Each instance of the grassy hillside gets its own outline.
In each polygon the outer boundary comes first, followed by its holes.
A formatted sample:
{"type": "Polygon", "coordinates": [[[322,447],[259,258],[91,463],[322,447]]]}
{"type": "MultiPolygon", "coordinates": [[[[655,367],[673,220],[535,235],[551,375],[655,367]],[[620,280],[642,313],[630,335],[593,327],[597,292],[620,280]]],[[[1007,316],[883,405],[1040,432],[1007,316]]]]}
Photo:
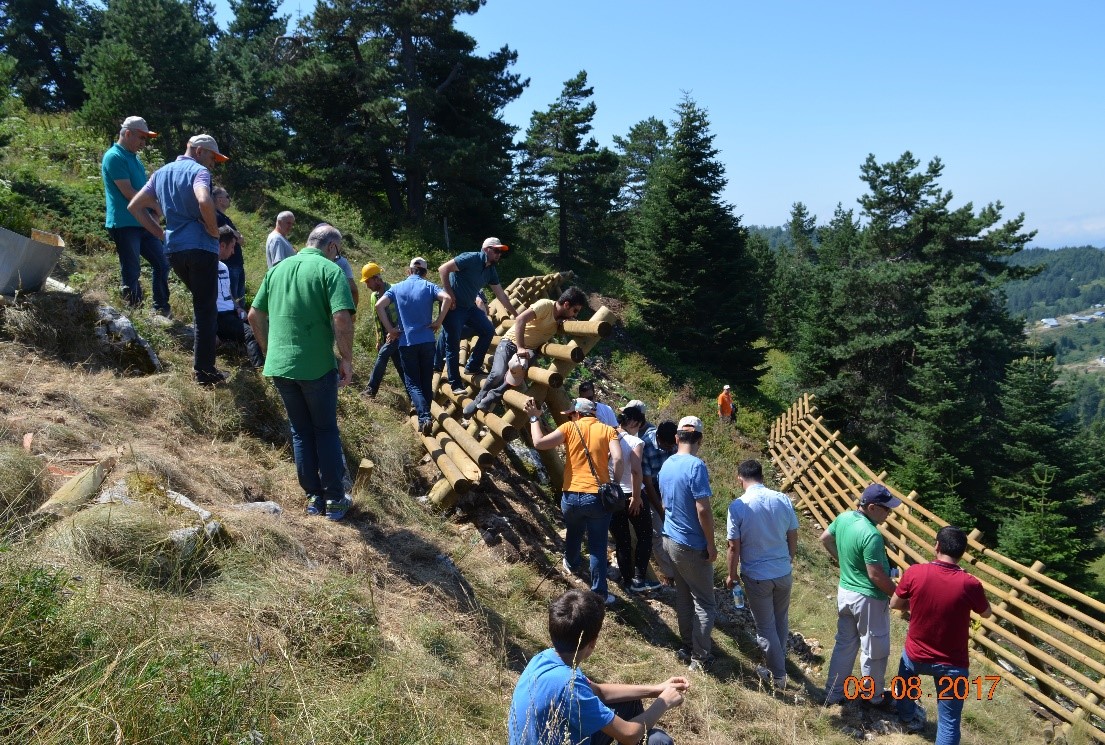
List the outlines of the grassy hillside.
{"type": "MultiPolygon", "coordinates": [[[[203,390],[190,383],[190,348],[177,327],[163,330],[134,314],[165,364],[165,372],[145,376],[93,342],[96,304],[118,304],[117,265],[89,211],[100,185],[86,161],[101,145],[53,120],[29,121],[5,154],[3,168],[24,173],[38,190],[15,193],[37,227],[61,229],[72,247],[60,270],[79,293],[42,293],[0,313],[0,619],[0,742],[54,745],[66,743],[502,743],[512,686],[530,656],[544,647],[546,603],[571,585],[556,570],[562,545],[557,492],[505,454],[454,511],[434,515],[418,500],[435,477],[405,420],[408,402],[391,370],[376,400],[358,396],[372,359],[366,313],[357,319],[356,384],[340,392],[339,414],[347,460],[373,460],[373,478],[355,489],[356,511],[341,525],[303,514],[282,408],[270,384],[229,354],[220,363],[235,373],[226,389],[203,390]],[[109,457],[114,464],[105,484],[134,503],[93,506],[61,519],[32,518],[29,514],[74,473],[109,457]],[[188,534],[200,524],[194,513],[171,502],[172,490],[210,511],[222,530],[188,534]],[[278,516],[247,509],[266,500],[284,508],[278,516]]],[[[791,625],[822,651],[788,659],[791,683],[784,694],[770,695],[759,685],[750,620],[724,606],[714,636],[720,661],[709,675],[693,674],[688,703],[663,720],[679,743],[845,743],[880,726],[856,709],[818,705],[834,627],[835,572],[815,542],[821,528],[802,518],[791,625]]],[[[631,324],[600,348],[585,370],[610,404],[634,397],[648,401],[650,420],[695,413],[708,421],[703,455],[711,470],[718,523],[736,490],[735,463],[759,453],[774,404],[790,395],[785,358],[775,354],[761,391],[745,392],[736,430],[712,421],[714,381],[681,369],[631,324]]],[[[272,215],[287,207],[298,212],[300,230],[326,219],[349,233],[351,261],[379,260],[389,273],[414,252],[438,260],[448,253],[418,236],[376,241],[355,206],[325,191],[285,187],[238,200],[231,214],[245,235],[249,287],[260,277],[262,241],[272,215]]],[[[673,655],[676,637],[672,597],[620,597],[587,670],[597,679],[644,683],[686,673],[673,655]]],[[[1011,686],[1000,686],[995,700],[967,704],[964,743],[1043,742],[1043,728],[1011,686]]],[[[932,741],[933,707],[923,736],[886,733],[877,738],[889,744],[932,741]]],[[[619,277],[610,275],[584,285],[615,304],[619,277]]],[[[173,305],[178,319],[190,316],[187,292],[173,284],[173,305]]],[[[509,274],[530,274],[537,264],[527,257],[512,257],[509,274]]],[[[905,625],[894,621],[894,649],[899,650],[905,625]]],[[[619,313],[633,321],[633,308],[619,305],[619,313]]]]}

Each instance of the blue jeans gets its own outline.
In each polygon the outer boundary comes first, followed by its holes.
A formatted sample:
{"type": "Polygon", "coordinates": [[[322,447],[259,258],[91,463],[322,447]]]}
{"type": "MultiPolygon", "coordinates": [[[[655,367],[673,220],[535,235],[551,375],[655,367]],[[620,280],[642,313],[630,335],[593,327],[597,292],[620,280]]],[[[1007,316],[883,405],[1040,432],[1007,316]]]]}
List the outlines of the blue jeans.
{"type": "Polygon", "coordinates": [[[152,270],[152,292],[154,309],[165,313],[169,312],[169,288],[168,284],[169,264],[162,242],[144,228],[144,227],[125,227],[109,228],[108,231],[116,245],[121,271],[122,293],[124,300],[132,307],[140,306],[144,298],[140,279],[141,269],[140,258],[145,258],[152,270]]]}
{"type": "Polygon", "coordinates": [[[478,339],[467,360],[466,369],[470,371],[477,368],[482,364],[495,330],[487,316],[479,307],[473,305],[468,308],[451,310],[445,318],[443,324],[446,343],[446,361],[448,372],[448,382],[455,387],[463,386],[459,368],[459,350],[461,338],[465,325],[471,326],[478,339]]]}
{"type": "MultiPolygon", "coordinates": [[[[959,745],[961,737],[960,725],[964,700],[955,696],[955,685],[944,699],[937,699],[937,728],[935,745],[959,745]]],[[[968,678],[968,668],[949,665],[928,663],[911,660],[903,649],[898,670],[898,676],[904,679],[922,675],[931,675],[936,685],[938,693],[946,688],[947,683],[941,685],[940,679],[944,677],[957,678],[968,678]]],[[[909,721],[914,715],[917,704],[913,700],[903,697],[898,698],[897,707],[899,718],[904,722],[909,721]]]]}
{"type": "Polygon", "coordinates": [[[607,556],[608,534],[611,516],[600,503],[597,494],[563,491],[561,506],[566,527],[565,544],[565,558],[570,568],[574,571],[581,561],[581,549],[584,533],[586,533],[590,561],[591,589],[605,599],[607,594],[607,556]]]}
{"type": "Polygon", "coordinates": [[[284,403],[289,419],[298,480],[307,496],[321,496],[328,500],[341,500],[344,496],[343,481],[345,469],[337,421],[337,405],[338,375],[335,369],[314,380],[298,380],[275,376],[272,381],[284,403]]]}
{"type": "Polygon", "coordinates": [[[215,357],[218,322],[217,300],[218,296],[218,254],[202,249],[186,249],[173,252],[168,255],[169,262],[175,272],[192,294],[194,317],[194,369],[197,380],[201,382],[210,382],[219,378],[215,365],[215,357]]]}
{"type": "Polygon", "coordinates": [[[415,407],[420,425],[431,418],[430,407],[433,400],[432,384],[433,374],[434,341],[425,343],[399,347],[399,353],[402,365],[404,383],[413,406],[415,407]]]}
{"type": "Polygon", "coordinates": [[[378,390],[386,370],[389,359],[393,362],[401,380],[404,380],[403,368],[398,340],[391,342],[386,341],[379,348],[377,357],[368,382],[368,388],[374,393],[378,390]]]}
{"type": "Polygon", "coordinates": [[[224,262],[227,266],[229,277],[231,294],[236,303],[240,303],[244,297],[245,293],[245,279],[244,266],[241,264],[232,264],[224,262]]]}

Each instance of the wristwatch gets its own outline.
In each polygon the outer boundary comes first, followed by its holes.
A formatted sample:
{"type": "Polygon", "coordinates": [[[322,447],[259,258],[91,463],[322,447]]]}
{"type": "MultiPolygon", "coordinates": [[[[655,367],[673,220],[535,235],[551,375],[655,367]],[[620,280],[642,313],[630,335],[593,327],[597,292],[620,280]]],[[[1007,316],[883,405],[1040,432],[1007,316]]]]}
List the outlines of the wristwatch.
{"type": "Polygon", "coordinates": [[[530,416],[529,419],[530,423],[534,423],[538,422],[539,418],[536,416],[530,416]]]}

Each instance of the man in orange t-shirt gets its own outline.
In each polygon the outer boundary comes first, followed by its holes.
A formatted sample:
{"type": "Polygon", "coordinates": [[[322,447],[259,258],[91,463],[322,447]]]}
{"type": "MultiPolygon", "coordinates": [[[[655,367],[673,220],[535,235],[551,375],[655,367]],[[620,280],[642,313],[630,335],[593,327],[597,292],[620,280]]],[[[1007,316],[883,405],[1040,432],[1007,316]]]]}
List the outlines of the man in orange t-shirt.
{"type": "Polygon", "coordinates": [[[599,486],[612,472],[614,481],[621,481],[623,465],[622,451],[616,430],[595,418],[595,403],[589,399],[576,398],[570,410],[561,413],[570,419],[548,434],[543,433],[539,417],[540,411],[532,398],[527,401],[525,411],[529,417],[533,446],[538,450],[548,450],[564,443],[566,452],[562,500],[561,504],[566,528],[563,568],[571,576],[581,561],[582,538],[586,532],[590,561],[591,589],[609,605],[615,602],[615,596],[607,592],[607,545],[611,513],[607,512],[598,497],[599,486]],[[594,471],[588,459],[588,452],[594,465],[594,471]]]}
{"type": "Polygon", "coordinates": [[[721,421],[727,421],[732,422],[735,418],[735,409],[731,395],[731,390],[730,385],[726,384],[723,389],[717,400],[718,406],[718,415],[721,421]]]}

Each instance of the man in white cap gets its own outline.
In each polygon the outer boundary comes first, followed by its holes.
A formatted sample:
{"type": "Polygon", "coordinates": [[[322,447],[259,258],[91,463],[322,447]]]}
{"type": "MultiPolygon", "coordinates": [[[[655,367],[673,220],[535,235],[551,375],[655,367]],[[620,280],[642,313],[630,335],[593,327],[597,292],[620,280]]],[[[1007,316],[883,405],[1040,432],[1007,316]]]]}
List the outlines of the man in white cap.
{"type": "Polygon", "coordinates": [[[496,265],[510,247],[493,237],[485,240],[480,251],[460,254],[439,267],[440,283],[450,297],[454,308],[445,321],[446,361],[448,381],[454,393],[459,395],[468,390],[460,375],[459,358],[460,341],[466,324],[476,329],[477,342],[470,352],[466,365],[466,372],[475,373],[481,372],[484,358],[494,334],[494,328],[488,317],[476,304],[476,297],[487,284],[513,319],[519,315],[501,285],[496,265]]]}
{"type": "Polygon", "coordinates": [[[429,436],[432,431],[431,407],[433,400],[432,382],[435,334],[451,311],[451,301],[446,291],[425,279],[428,269],[426,259],[417,256],[410,262],[409,276],[386,291],[375,306],[378,320],[387,333],[388,342],[398,342],[405,387],[416,411],[421,434],[429,436]],[[393,303],[396,307],[399,323],[396,328],[386,311],[393,303]],[[438,316],[433,318],[433,305],[435,301],[441,302],[438,316]]]}
{"type": "Polygon", "coordinates": [[[838,613],[837,633],[827,675],[825,704],[830,705],[844,702],[844,681],[852,673],[856,655],[860,652],[860,675],[872,679],[874,695],[863,703],[890,713],[896,710],[890,694],[884,692],[885,674],[890,652],[890,597],[897,587],[889,575],[890,567],[883,537],[878,528],[901,502],[883,484],[873,483],[863,490],[858,507],[839,515],[820,536],[821,544],[841,568],[837,599],[838,613]]]}
{"type": "Polygon", "coordinates": [[[718,415],[721,422],[732,422],[735,417],[735,409],[731,395],[731,389],[730,385],[726,384],[723,389],[717,400],[718,410],[718,415]]]}
{"type": "Polygon", "coordinates": [[[152,271],[152,298],[154,311],[167,317],[170,315],[168,280],[169,264],[163,244],[128,211],[128,203],[147,182],[147,173],[137,154],[158,134],[150,130],[143,117],[131,116],[123,120],[116,143],[104,154],[101,165],[101,173],[105,191],[106,211],[105,226],[116,246],[120,267],[123,300],[131,307],[137,307],[144,301],[140,278],[141,270],[140,258],[145,258],[152,271]]]}
{"type": "Polygon", "coordinates": [[[677,655],[693,671],[707,672],[713,660],[711,635],[716,613],[716,602],[714,596],[713,565],[717,557],[713,516],[709,502],[712,496],[706,464],[697,455],[703,438],[703,423],[697,416],[685,416],[679,421],[676,432],[677,452],[666,460],[660,470],[658,480],[664,508],[663,547],[673,564],[676,593],[676,610],[681,642],[677,655]]]}
{"type": "Polygon", "coordinates": [[[529,417],[531,439],[536,450],[549,450],[564,443],[566,454],[561,505],[566,528],[565,553],[562,565],[566,573],[572,574],[580,564],[582,540],[586,533],[590,565],[591,588],[608,606],[616,602],[616,597],[608,592],[607,573],[607,546],[611,515],[598,498],[599,479],[620,481],[625,465],[616,430],[595,419],[595,403],[585,398],[574,398],[571,409],[562,413],[570,419],[548,434],[544,434],[539,420],[540,410],[532,398],[526,401],[525,412],[529,417]]]}
{"type": "Polygon", "coordinates": [[[214,137],[200,133],[189,139],[185,153],[156,171],[131,200],[127,209],[149,232],[165,242],[170,265],[192,294],[194,315],[194,377],[202,385],[215,385],[225,382],[227,375],[214,367],[217,330],[218,262],[218,229],[215,203],[212,193],[210,168],[216,163],[230,160],[220,152],[214,137]],[[165,229],[161,228],[149,211],[159,208],[165,219],[165,229]]]}

